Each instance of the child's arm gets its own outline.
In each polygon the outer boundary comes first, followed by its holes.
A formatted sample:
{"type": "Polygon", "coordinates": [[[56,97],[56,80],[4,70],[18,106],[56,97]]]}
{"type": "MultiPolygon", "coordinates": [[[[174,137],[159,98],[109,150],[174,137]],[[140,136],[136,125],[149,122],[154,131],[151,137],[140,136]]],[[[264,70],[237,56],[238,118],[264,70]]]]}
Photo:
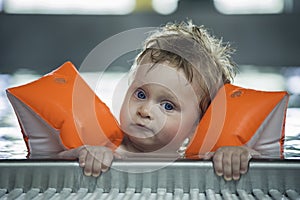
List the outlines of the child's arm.
{"type": "Polygon", "coordinates": [[[224,176],[224,179],[228,181],[234,179],[232,180],[237,180],[239,179],[241,174],[245,174],[248,170],[248,167],[249,161],[252,157],[253,156],[259,156],[260,154],[256,151],[248,147],[244,146],[223,146],[225,147],[221,147],[212,155],[213,159],[213,163],[215,172],[218,176],[224,176]]]}
{"type": "Polygon", "coordinates": [[[79,164],[83,169],[84,167],[84,174],[87,176],[92,176],[96,177],[100,176],[102,172],[106,172],[109,168],[111,164],[114,157],[113,151],[108,148],[103,146],[94,146],[87,145],[76,148],[68,150],[61,152],[57,155],[64,158],[69,157],[75,157],[79,159],[79,164]]]}

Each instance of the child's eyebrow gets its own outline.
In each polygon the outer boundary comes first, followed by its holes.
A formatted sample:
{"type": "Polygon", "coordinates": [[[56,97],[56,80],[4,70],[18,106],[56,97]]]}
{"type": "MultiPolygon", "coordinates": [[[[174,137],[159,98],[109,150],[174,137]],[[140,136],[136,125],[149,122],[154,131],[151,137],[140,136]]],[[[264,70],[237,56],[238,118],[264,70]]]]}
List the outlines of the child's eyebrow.
{"type": "Polygon", "coordinates": [[[179,102],[178,98],[175,97],[174,94],[166,91],[164,91],[162,95],[164,98],[165,99],[169,100],[173,102],[179,102]]]}

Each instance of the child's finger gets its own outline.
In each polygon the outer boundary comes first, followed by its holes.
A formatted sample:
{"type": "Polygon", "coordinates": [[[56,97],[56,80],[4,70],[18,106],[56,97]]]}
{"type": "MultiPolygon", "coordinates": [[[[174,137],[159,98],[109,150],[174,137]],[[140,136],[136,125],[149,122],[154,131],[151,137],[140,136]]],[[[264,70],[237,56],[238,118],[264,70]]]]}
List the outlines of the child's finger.
{"type": "Polygon", "coordinates": [[[223,169],[224,179],[228,181],[232,180],[232,152],[226,152],[228,153],[223,153],[223,162],[222,160],[223,169]]]}
{"type": "Polygon", "coordinates": [[[240,156],[241,157],[240,153],[236,152],[235,151],[232,155],[232,176],[233,180],[238,180],[240,177],[240,172],[241,160],[240,156]]]}
{"type": "Polygon", "coordinates": [[[245,174],[248,170],[249,159],[250,161],[251,157],[251,156],[248,152],[246,153],[241,154],[241,163],[240,161],[241,165],[240,168],[240,172],[241,174],[245,174]]]}
{"type": "Polygon", "coordinates": [[[93,165],[94,159],[94,157],[89,151],[86,157],[84,170],[84,174],[87,176],[91,176],[92,174],[93,165]]]}
{"type": "Polygon", "coordinates": [[[214,154],[213,159],[213,161],[215,172],[218,176],[222,176],[223,174],[223,153],[222,151],[218,151],[214,154]]]}
{"type": "Polygon", "coordinates": [[[81,149],[79,153],[78,160],[79,158],[79,163],[80,167],[84,167],[86,162],[86,157],[88,153],[89,152],[85,149],[81,149]]]}
{"type": "Polygon", "coordinates": [[[93,157],[92,175],[92,176],[96,177],[100,176],[102,168],[101,164],[103,159],[103,155],[104,154],[100,153],[96,155],[92,155],[93,157]]]}
{"type": "Polygon", "coordinates": [[[102,165],[102,172],[106,172],[110,166],[111,166],[112,162],[114,156],[112,152],[108,151],[105,151],[103,156],[102,165]]]}

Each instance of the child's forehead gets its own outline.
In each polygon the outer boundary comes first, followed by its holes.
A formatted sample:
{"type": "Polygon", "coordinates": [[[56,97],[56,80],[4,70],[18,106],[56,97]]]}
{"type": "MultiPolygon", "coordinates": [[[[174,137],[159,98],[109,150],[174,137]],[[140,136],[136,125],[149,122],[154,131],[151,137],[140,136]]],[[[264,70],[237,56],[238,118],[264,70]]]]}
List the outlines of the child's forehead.
{"type": "Polygon", "coordinates": [[[139,85],[148,84],[154,84],[163,86],[170,89],[175,88],[180,88],[184,89],[188,87],[191,87],[191,84],[187,79],[185,75],[181,69],[177,69],[175,68],[167,62],[163,62],[165,63],[155,63],[157,64],[150,63],[142,64],[144,65],[139,65],[136,69],[135,76],[134,74],[133,81],[137,84],[141,84],[139,85]]]}
{"type": "Polygon", "coordinates": [[[183,85],[189,85],[193,84],[195,76],[191,78],[187,75],[185,71],[180,67],[168,60],[164,60],[156,63],[152,61],[145,57],[145,59],[140,61],[136,66],[134,70],[134,73],[132,73],[132,80],[135,79],[144,79],[146,76],[148,80],[152,79],[154,81],[166,81],[170,80],[175,81],[169,84],[174,84],[174,82],[178,82],[182,84],[183,85]]]}
{"type": "Polygon", "coordinates": [[[169,61],[162,61],[164,62],[155,63],[151,62],[147,63],[147,62],[139,64],[136,69],[136,73],[135,78],[141,79],[144,80],[151,80],[160,82],[161,81],[176,80],[180,80],[180,82],[184,81],[184,83],[188,82],[188,81],[185,75],[181,69],[179,68],[174,67],[174,65],[169,61]]]}
{"type": "MultiPolygon", "coordinates": [[[[180,73],[180,67],[178,66],[169,59],[168,58],[162,59],[156,62],[152,60],[150,51],[142,56],[140,62],[137,63],[135,70],[141,72],[139,73],[143,73],[148,74],[149,72],[156,73],[167,71],[171,71],[174,73],[171,73],[172,75],[180,73]]],[[[164,77],[159,76],[162,78],[164,77]]]]}

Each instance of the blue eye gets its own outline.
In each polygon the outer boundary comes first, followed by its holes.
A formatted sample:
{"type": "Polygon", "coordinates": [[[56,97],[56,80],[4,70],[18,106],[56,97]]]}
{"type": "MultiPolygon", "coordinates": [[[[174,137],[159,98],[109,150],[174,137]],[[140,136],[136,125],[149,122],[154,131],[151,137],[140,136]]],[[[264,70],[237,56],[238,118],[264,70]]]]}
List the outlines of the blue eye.
{"type": "Polygon", "coordinates": [[[163,103],[163,105],[164,109],[169,111],[174,109],[174,107],[171,103],[165,102],[167,103],[163,103]]]}
{"type": "Polygon", "coordinates": [[[146,95],[144,91],[140,90],[137,90],[135,93],[136,97],[139,99],[146,99],[146,95]]]}

